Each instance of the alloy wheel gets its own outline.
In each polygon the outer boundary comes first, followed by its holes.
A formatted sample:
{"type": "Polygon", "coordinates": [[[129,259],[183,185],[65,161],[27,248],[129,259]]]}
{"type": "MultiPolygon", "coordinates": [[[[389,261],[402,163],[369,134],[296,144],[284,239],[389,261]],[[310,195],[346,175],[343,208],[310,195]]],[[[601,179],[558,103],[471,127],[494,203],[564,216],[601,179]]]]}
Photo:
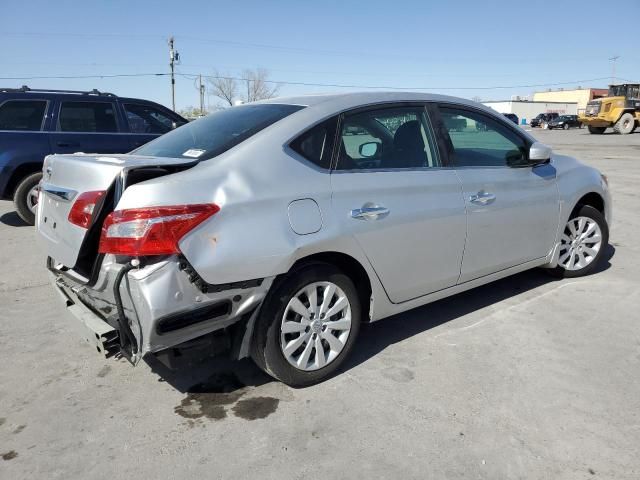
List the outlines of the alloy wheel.
{"type": "Polygon", "coordinates": [[[314,282],[299,290],[290,300],[285,308],[280,327],[280,347],[285,358],[291,365],[300,370],[307,371],[317,370],[326,366],[335,360],[345,347],[351,330],[351,307],[348,297],[342,289],[332,282],[314,282]]]}
{"type": "Polygon", "coordinates": [[[558,265],[566,270],[571,271],[581,270],[591,264],[597,256],[602,246],[602,233],[600,227],[595,220],[589,217],[580,216],[569,220],[561,237],[558,265]]]}
{"type": "Polygon", "coordinates": [[[31,212],[35,214],[36,209],[38,201],[38,197],[40,188],[38,183],[35,186],[30,189],[27,195],[26,202],[28,208],[31,212]]]}

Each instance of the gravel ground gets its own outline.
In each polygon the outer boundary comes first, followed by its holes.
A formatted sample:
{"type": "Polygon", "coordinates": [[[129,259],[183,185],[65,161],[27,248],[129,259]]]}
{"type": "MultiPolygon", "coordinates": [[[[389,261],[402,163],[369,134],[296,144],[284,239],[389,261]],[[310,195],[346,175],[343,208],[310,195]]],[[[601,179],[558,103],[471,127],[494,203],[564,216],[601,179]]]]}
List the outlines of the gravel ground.
{"type": "Polygon", "coordinates": [[[608,174],[615,201],[609,259],[599,272],[586,278],[557,282],[540,271],[529,271],[366,327],[344,372],[319,386],[295,390],[266,378],[249,361],[233,362],[217,358],[194,364],[196,357],[182,357],[179,370],[171,372],[154,360],[133,368],[124,361],[101,359],[77,338],[45,277],[44,258],[35,245],[33,229],[21,225],[9,202],[0,202],[1,269],[0,286],[0,473],[1,479],[222,478],[330,478],[635,479],[640,478],[640,281],[640,244],[635,243],[640,232],[640,134],[590,136],[585,130],[535,131],[534,135],[560,152],[576,156],[608,174]]]}

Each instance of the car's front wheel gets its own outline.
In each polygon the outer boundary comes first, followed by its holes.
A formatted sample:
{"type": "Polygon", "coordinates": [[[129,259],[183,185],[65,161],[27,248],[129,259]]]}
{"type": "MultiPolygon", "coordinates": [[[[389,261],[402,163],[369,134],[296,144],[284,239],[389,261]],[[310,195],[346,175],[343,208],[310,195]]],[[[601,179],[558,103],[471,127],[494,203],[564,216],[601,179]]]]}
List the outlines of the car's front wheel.
{"type": "Polygon", "coordinates": [[[34,225],[35,221],[35,214],[38,200],[39,188],[39,184],[42,177],[42,173],[38,172],[30,175],[21,180],[14,193],[13,199],[16,210],[21,219],[30,225],[34,225]]]}
{"type": "Polygon", "coordinates": [[[578,208],[568,221],[561,236],[557,267],[549,272],[557,276],[570,278],[587,275],[595,269],[601,260],[608,242],[609,233],[608,226],[604,217],[598,210],[593,207],[586,205],[578,208]]]}
{"type": "Polygon", "coordinates": [[[257,365],[270,375],[290,386],[301,387],[317,383],[327,378],[336,371],[351,351],[359,330],[361,318],[361,304],[357,289],[350,278],[331,264],[309,264],[291,273],[268,295],[263,305],[255,327],[252,356],[257,365]]]}

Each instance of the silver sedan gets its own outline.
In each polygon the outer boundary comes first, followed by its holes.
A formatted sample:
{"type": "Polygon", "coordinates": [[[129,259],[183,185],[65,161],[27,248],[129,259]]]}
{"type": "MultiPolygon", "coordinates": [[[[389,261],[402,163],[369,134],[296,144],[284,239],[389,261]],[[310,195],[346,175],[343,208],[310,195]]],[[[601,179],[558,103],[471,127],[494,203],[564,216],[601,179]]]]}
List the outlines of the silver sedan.
{"type": "Polygon", "coordinates": [[[606,176],[572,158],[556,154],[502,116],[478,104],[458,98],[412,93],[362,93],[282,98],[225,109],[179,128],[126,155],[53,155],[45,160],[36,227],[48,253],[47,265],[55,287],[88,343],[101,354],[123,353],[134,365],[143,357],[224,331],[231,337],[231,354],[239,358],[248,356],[273,377],[293,386],[311,385],[333,374],[355,346],[360,324],[378,320],[527,269],[543,267],[556,276],[572,277],[589,274],[596,269],[608,242],[611,203],[606,176]]]}

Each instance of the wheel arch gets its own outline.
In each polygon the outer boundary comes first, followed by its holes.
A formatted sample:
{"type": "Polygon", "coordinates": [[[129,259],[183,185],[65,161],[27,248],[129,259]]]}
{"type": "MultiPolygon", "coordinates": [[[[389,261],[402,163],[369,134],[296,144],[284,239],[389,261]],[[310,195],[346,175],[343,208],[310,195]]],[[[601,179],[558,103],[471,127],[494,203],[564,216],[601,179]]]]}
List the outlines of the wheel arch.
{"type": "Polygon", "coordinates": [[[8,181],[2,194],[2,198],[5,199],[11,200],[19,183],[25,178],[31,174],[40,172],[42,169],[43,162],[26,162],[15,168],[8,181]]]}
{"type": "Polygon", "coordinates": [[[572,215],[581,207],[586,205],[594,208],[600,212],[601,214],[605,215],[605,202],[603,197],[599,193],[595,192],[590,192],[583,195],[576,203],[573,208],[571,213],[572,215]]]}
{"type": "Polygon", "coordinates": [[[362,317],[364,321],[369,321],[370,317],[370,300],[372,293],[372,284],[369,275],[363,265],[355,258],[345,253],[334,251],[316,253],[297,259],[287,273],[288,274],[294,272],[307,265],[315,263],[322,263],[334,265],[342,271],[354,282],[360,298],[362,310],[362,317]]]}

